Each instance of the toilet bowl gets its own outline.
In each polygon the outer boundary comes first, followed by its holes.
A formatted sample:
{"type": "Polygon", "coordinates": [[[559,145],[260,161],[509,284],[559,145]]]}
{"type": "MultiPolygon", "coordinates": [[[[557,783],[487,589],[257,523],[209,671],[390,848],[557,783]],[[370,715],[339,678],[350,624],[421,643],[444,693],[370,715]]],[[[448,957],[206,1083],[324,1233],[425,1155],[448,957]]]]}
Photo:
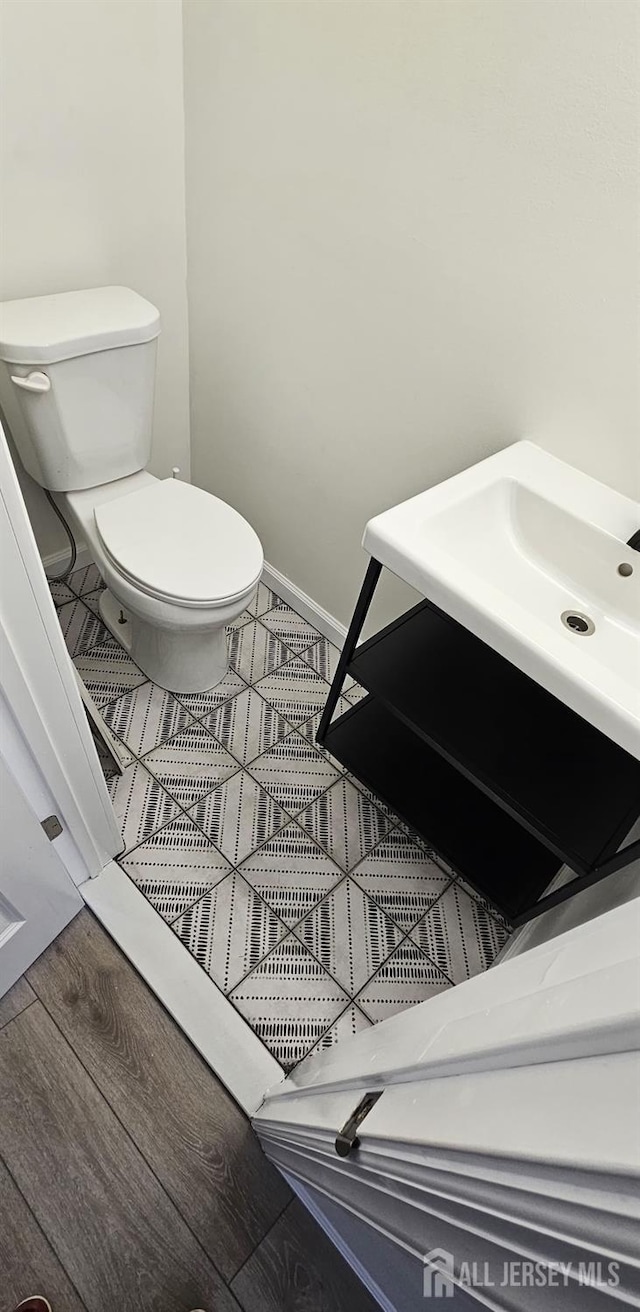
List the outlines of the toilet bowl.
{"type": "Polygon", "coordinates": [[[156,350],[160,326],[158,309],[129,288],[105,287],[0,304],[0,400],[24,468],[40,485],[56,495],[59,506],[87,546],[107,585],[100,601],[100,613],[109,630],[148,677],[172,692],[201,692],[215,686],[229,668],[225,629],[245,608],[256,589],[264,565],[260,539],[244,518],[218,497],[175,478],[157,479],[144,468],[150,459],[156,350]]]}
{"type": "Polygon", "coordinates": [[[263,569],[263,553],[258,537],[245,519],[219,498],[176,479],[158,480],[145,470],[105,486],[57,495],[58,504],[86,544],[107,586],[99,601],[100,615],[108,629],[150,679],[172,692],[198,692],[211,688],[223,678],[229,666],[225,627],[233,622],[253,598],[263,569]]]}

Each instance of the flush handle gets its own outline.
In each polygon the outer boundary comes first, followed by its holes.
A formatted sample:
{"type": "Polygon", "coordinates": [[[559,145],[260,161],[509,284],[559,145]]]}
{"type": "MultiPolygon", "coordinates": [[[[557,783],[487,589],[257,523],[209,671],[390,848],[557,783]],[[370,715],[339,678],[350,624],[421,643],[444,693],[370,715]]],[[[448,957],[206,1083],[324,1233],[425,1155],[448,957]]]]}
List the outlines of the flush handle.
{"type": "Polygon", "coordinates": [[[50,379],[45,373],[38,371],[34,371],[26,376],[11,376],[11,381],[17,386],[25,390],[34,392],[43,393],[48,392],[51,387],[50,379]]]}

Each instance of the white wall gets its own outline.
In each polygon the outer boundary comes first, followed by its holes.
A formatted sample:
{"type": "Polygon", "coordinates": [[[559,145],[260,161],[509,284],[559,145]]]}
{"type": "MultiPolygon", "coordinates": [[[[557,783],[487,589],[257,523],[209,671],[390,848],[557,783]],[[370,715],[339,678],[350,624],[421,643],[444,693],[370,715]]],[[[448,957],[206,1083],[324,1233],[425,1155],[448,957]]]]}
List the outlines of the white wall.
{"type": "MultiPolygon", "coordinates": [[[[162,314],[152,469],[166,475],[175,463],[189,470],[188,361],[184,171],[184,134],[181,1],[173,0],[3,0],[1,37],[3,54],[1,114],[2,190],[0,241],[0,296],[5,299],[112,283],[130,285],[158,306],[162,314]]],[[[39,489],[29,479],[28,505],[40,547],[45,554],[66,544],[39,489]]]]}
{"type": "Polygon", "coordinates": [[[348,620],[365,563],[358,544],[369,516],[524,435],[624,491],[640,487],[637,372],[637,86],[636,5],[626,0],[428,0],[232,0],[185,0],[185,66],[193,471],[195,481],[231,500],[260,531],[270,561],[343,621],[348,620]]]}

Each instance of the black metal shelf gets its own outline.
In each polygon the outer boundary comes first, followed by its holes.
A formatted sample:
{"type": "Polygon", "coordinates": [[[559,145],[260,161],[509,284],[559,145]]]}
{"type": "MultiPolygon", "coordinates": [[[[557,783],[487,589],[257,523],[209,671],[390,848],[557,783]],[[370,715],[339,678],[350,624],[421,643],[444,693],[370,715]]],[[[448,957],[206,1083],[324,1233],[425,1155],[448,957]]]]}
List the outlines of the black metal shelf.
{"type": "Polygon", "coordinates": [[[318,741],[425,838],[452,866],[518,924],[550,908],[640,858],[640,837],[620,847],[640,815],[640,763],[429,601],[424,601],[357,648],[356,644],[383,567],[371,559],[317,733],[318,741]],[[365,699],[331,723],[347,673],[369,692],[365,699]],[[565,862],[576,874],[551,893],[545,890],[565,862]]]}
{"type": "Polygon", "coordinates": [[[640,813],[640,763],[452,619],[426,600],[357,649],[346,670],[379,701],[388,711],[560,859],[582,875],[615,850],[640,813]]]}
{"type": "Polygon", "coordinates": [[[420,833],[455,870],[483,892],[512,919],[538,898],[561,867],[559,860],[461,774],[375,698],[367,697],[329,726],[324,742],[328,750],[420,833]]]}

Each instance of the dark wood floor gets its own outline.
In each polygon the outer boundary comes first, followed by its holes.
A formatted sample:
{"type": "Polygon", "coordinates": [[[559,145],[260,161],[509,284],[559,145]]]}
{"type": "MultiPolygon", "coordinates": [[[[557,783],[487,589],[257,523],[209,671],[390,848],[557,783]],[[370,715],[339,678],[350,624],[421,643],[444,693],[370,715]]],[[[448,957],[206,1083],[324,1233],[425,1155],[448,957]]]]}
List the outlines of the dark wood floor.
{"type": "Polygon", "coordinates": [[[90,913],[83,911],[0,1003],[0,1312],[10,1312],[21,1297],[44,1292],[57,1312],[262,1312],[374,1312],[375,1304],[263,1154],[246,1118],[90,913]]]}

